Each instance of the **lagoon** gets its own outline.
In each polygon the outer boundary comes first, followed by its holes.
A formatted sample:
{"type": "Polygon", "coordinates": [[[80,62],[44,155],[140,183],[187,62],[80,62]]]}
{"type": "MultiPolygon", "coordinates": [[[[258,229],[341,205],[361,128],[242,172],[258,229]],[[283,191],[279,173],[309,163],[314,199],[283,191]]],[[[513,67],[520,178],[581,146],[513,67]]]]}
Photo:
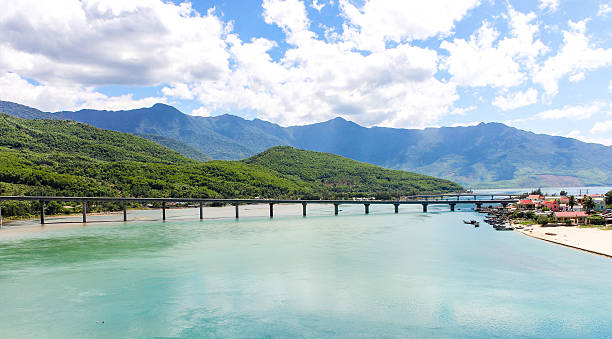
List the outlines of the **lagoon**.
{"type": "Polygon", "coordinates": [[[91,337],[220,336],[291,336],[514,337],[604,337],[612,333],[612,303],[608,298],[612,264],[610,259],[554,245],[511,232],[496,232],[488,227],[475,228],[463,224],[460,219],[483,219],[470,210],[448,211],[448,206],[431,206],[428,214],[420,213],[420,206],[403,207],[397,215],[387,206],[371,206],[371,215],[363,215],[363,206],[344,206],[340,216],[333,216],[333,206],[313,206],[306,218],[299,216],[299,205],[295,214],[273,218],[256,217],[197,220],[197,211],[174,211],[168,222],[147,220],[144,211],[140,221],[95,223],[86,226],[25,233],[0,239],[0,327],[3,337],[91,337]]]}

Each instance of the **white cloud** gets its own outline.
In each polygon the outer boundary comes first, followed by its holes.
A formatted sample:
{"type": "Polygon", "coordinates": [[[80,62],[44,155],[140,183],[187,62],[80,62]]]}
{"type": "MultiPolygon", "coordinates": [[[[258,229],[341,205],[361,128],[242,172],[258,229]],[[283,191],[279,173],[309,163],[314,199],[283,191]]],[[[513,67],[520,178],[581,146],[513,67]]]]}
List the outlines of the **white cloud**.
{"type": "Polygon", "coordinates": [[[595,123],[594,127],[591,129],[591,133],[605,133],[612,132],[612,120],[608,120],[610,121],[604,121],[595,123]]]}
{"type": "Polygon", "coordinates": [[[608,87],[609,92],[612,93],[612,80],[611,80],[608,87]]]}
{"type": "Polygon", "coordinates": [[[263,15],[265,22],[269,24],[275,24],[284,30],[287,36],[288,42],[296,44],[301,37],[301,33],[307,32],[307,36],[310,35],[307,30],[310,24],[309,20],[307,16],[306,8],[303,2],[299,0],[263,0],[262,6],[264,10],[263,15]]]}
{"type": "Polygon", "coordinates": [[[341,43],[329,43],[312,38],[300,40],[299,45],[287,51],[280,62],[273,61],[267,51],[274,46],[273,42],[263,39],[257,39],[247,43],[237,40],[232,42],[231,50],[236,66],[232,74],[218,81],[204,81],[193,91],[209,111],[225,110],[255,110],[261,118],[277,122],[285,125],[321,121],[340,115],[359,123],[416,127],[430,124],[446,114],[457,97],[454,85],[437,80],[434,75],[437,71],[438,56],[433,50],[405,45],[365,55],[349,50],[341,43]]]}
{"type": "Polygon", "coordinates": [[[585,75],[584,72],[580,72],[575,74],[569,76],[569,78],[568,78],[570,82],[575,82],[573,83],[579,82],[585,79],[585,75]]]}
{"type": "Polygon", "coordinates": [[[206,117],[210,116],[210,111],[209,111],[204,107],[203,106],[196,109],[192,110],[191,115],[197,116],[201,116],[206,117]]]}
{"type": "Polygon", "coordinates": [[[51,1],[24,0],[4,2],[0,17],[0,72],[9,71],[47,83],[69,83],[87,85],[123,84],[136,85],[156,85],[168,82],[181,82],[199,79],[217,79],[229,70],[228,55],[224,38],[228,27],[210,11],[207,15],[201,15],[192,10],[190,3],[175,5],[169,2],[142,0],[127,1],[77,0],[51,1]]]}
{"type": "Polygon", "coordinates": [[[589,105],[563,106],[563,108],[544,111],[533,116],[530,120],[539,119],[559,119],[578,120],[582,120],[589,119],[592,115],[601,111],[605,105],[601,102],[596,102],[589,105]]]}
{"type": "Polygon", "coordinates": [[[463,39],[455,39],[451,42],[443,41],[439,47],[448,51],[449,55],[445,60],[442,66],[453,76],[452,81],[460,85],[479,87],[490,86],[500,88],[507,88],[519,85],[527,79],[527,72],[535,67],[535,61],[538,56],[547,52],[548,48],[538,39],[534,39],[539,30],[538,24],[530,24],[537,18],[534,13],[524,14],[509,7],[510,36],[499,39],[500,32],[485,21],[478,31],[467,40],[463,39]]]}
{"type": "Polygon", "coordinates": [[[559,0],[538,0],[540,1],[539,8],[543,10],[546,9],[548,9],[552,11],[556,11],[558,9],[559,5],[559,0]]]}
{"type": "Polygon", "coordinates": [[[149,97],[141,99],[134,99],[131,94],[127,94],[118,96],[109,96],[95,91],[89,87],[66,85],[55,85],[33,84],[14,73],[4,73],[0,75],[0,100],[11,101],[34,107],[44,111],[77,110],[87,108],[109,110],[120,110],[147,107],[159,102],[166,102],[166,98],[153,97],[149,97]]]}
{"type": "Polygon", "coordinates": [[[547,98],[549,99],[558,93],[558,81],[569,74],[575,74],[586,71],[590,71],[605,66],[612,65],[612,49],[595,48],[586,34],[586,24],[587,20],[576,22],[569,22],[570,30],[563,32],[563,45],[556,55],[552,56],[545,61],[542,66],[537,67],[533,77],[534,82],[540,83],[544,88],[547,98]]]}
{"type": "Polygon", "coordinates": [[[505,111],[514,109],[536,103],[538,94],[537,90],[531,88],[524,92],[519,91],[509,94],[505,96],[498,96],[493,100],[492,104],[497,107],[505,111]]]}
{"type": "Polygon", "coordinates": [[[319,0],[312,0],[311,4],[310,6],[315,9],[319,12],[321,12],[322,8],[327,4],[323,3],[319,3],[319,0]]]}
{"type": "Polygon", "coordinates": [[[473,111],[477,109],[477,107],[475,106],[470,106],[466,107],[458,107],[449,112],[449,115],[462,115],[462,116],[467,114],[467,112],[473,111]]]}
{"type": "Polygon", "coordinates": [[[169,96],[178,98],[186,100],[189,100],[194,98],[194,96],[190,89],[186,84],[182,83],[179,83],[175,84],[171,87],[166,87],[162,88],[162,92],[165,96],[169,96]]]}
{"type": "Polygon", "coordinates": [[[593,143],[600,144],[608,146],[612,146],[612,138],[587,136],[583,135],[581,131],[577,130],[572,131],[566,135],[559,135],[562,136],[572,138],[585,142],[589,143],[593,143]]]}
{"type": "Polygon", "coordinates": [[[605,16],[610,13],[612,12],[612,2],[607,2],[609,3],[602,3],[599,5],[598,16],[605,16]]]}
{"type": "Polygon", "coordinates": [[[480,0],[455,0],[451,1],[443,0],[414,1],[378,0],[366,0],[362,7],[357,7],[347,0],[340,0],[340,9],[349,22],[344,25],[345,32],[344,36],[345,40],[350,41],[359,49],[371,51],[379,51],[384,50],[386,41],[398,42],[425,39],[439,35],[450,35],[456,22],[462,19],[469,10],[479,5],[480,0]]]}

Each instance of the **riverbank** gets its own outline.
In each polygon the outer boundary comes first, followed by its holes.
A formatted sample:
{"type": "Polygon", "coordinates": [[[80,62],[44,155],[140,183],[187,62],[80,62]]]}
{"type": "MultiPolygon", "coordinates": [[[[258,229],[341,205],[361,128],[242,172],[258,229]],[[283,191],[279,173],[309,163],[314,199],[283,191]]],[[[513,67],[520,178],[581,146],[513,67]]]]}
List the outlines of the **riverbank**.
{"type": "Polygon", "coordinates": [[[605,256],[612,258],[612,231],[608,230],[602,230],[598,228],[581,228],[577,226],[569,226],[543,227],[539,225],[535,225],[520,229],[515,230],[530,237],[588,252],[605,256]]]}

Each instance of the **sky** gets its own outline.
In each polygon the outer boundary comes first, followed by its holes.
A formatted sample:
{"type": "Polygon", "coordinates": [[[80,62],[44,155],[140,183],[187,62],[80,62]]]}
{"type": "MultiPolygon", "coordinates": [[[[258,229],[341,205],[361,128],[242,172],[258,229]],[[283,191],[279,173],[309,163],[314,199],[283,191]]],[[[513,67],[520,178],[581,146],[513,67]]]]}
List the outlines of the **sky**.
{"type": "Polygon", "coordinates": [[[512,1],[484,0],[243,0],[213,1],[103,0],[0,0],[0,100],[12,101],[47,111],[74,110],[85,108],[116,110],[148,107],[158,102],[170,104],[187,114],[210,116],[228,113],[249,119],[258,118],[287,126],[320,122],[339,116],[366,126],[413,128],[472,125],[482,122],[499,122],[533,132],[572,137],[585,141],[612,145],[612,0],[534,0],[512,1]]]}

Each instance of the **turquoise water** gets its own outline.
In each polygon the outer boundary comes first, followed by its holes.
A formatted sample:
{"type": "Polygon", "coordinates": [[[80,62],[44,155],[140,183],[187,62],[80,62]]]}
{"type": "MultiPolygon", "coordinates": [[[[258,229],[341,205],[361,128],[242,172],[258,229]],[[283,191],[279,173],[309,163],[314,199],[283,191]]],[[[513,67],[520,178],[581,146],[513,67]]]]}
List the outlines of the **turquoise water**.
{"type": "Polygon", "coordinates": [[[176,220],[168,222],[136,222],[109,224],[26,234],[18,238],[0,239],[0,336],[7,338],[34,337],[110,337],[201,336],[235,337],[294,336],[508,337],[604,337],[612,334],[612,299],[610,295],[612,276],[612,260],[532,239],[513,232],[495,232],[483,223],[479,229],[464,225],[460,219],[482,218],[471,212],[448,212],[448,207],[430,206],[430,214],[418,213],[419,207],[403,208],[399,214],[388,213],[389,207],[372,206],[372,215],[363,215],[363,206],[346,206],[338,217],[331,215],[332,207],[308,217],[255,218],[208,220],[176,220]]]}

